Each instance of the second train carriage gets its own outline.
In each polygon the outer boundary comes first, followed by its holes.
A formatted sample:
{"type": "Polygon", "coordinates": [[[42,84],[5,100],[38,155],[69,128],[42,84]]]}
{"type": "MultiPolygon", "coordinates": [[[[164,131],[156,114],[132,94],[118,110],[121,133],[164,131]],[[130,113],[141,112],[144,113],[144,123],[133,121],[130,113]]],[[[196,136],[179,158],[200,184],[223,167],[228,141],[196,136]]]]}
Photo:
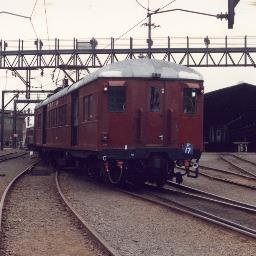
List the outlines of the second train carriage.
{"type": "Polygon", "coordinates": [[[35,147],[42,156],[47,156],[54,161],[64,159],[77,163],[85,168],[90,175],[107,177],[111,183],[118,183],[124,180],[141,181],[152,181],[160,185],[164,184],[166,180],[175,178],[178,183],[182,182],[182,175],[193,177],[198,177],[198,163],[203,147],[203,80],[201,75],[192,69],[172,63],[153,59],[134,59],[115,63],[101,68],[53,95],[37,105],[35,112],[35,147]],[[175,166],[184,167],[185,171],[176,171],[175,166]]]}

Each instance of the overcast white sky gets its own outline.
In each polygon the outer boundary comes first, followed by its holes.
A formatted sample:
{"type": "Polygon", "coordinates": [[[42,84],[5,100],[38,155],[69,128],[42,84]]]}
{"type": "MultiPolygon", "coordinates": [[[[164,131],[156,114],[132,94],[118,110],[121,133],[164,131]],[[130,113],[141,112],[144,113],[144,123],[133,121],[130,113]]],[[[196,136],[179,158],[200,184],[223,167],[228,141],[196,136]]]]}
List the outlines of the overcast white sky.
{"type": "MultiPolygon", "coordinates": [[[[14,12],[26,16],[30,16],[32,12],[34,4],[37,2],[32,18],[33,24],[38,37],[47,39],[48,38],[72,39],[73,37],[80,38],[103,38],[118,37],[146,16],[146,10],[139,6],[135,0],[74,0],[70,1],[58,0],[0,0],[0,11],[14,12]],[[46,9],[48,25],[47,30],[44,3],[46,1],[46,9]]],[[[152,37],[175,37],[179,36],[184,37],[188,36],[192,37],[196,36],[203,37],[207,35],[210,37],[241,36],[255,36],[255,44],[256,42],[255,24],[256,10],[256,6],[251,5],[252,0],[240,0],[236,8],[235,24],[233,30],[228,30],[227,25],[227,21],[221,21],[211,17],[204,16],[180,12],[174,12],[163,14],[153,16],[153,22],[161,27],[153,30],[152,37]]],[[[206,92],[233,85],[243,81],[256,85],[256,69],[247,67],[239,68],[195,68],[204,75],[206,92]]],[[[35,34],[29,20],[17,17],[0,14],[0,37],[5,40],[16,39],[35,39],[35,34]]],[[[179,8],[214,14],[227,12],[227,6],[228,0],[176,0],[165,9],[179,8]]],[[[1,71],[0,76],[1,85],[0,89],[24,89],[22,82],[16,78],[12,77],[11,72],[1,71]]],[[[143,38],[147,38],[147,27],[138,26],[123,37],[143,38]]],[[[150,8],[154,10],[171,2],[171,0],[138,0],[142,5],[147,6],[149,1],[150,8]]],[[[46,80],[42,80],[38,77],[32,83],[44,84],[46,80]]],[[[49,81],[46,83],[50,84],[50,73],[48,73],[49,81]]]]}

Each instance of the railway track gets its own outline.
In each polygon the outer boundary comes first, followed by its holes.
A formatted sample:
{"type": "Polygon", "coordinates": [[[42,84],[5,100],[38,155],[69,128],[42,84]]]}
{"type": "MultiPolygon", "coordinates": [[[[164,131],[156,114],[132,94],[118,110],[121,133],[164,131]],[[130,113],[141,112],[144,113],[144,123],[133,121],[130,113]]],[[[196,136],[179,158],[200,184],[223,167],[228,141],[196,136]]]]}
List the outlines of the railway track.
{"type": "Polygon", "coordinates": [[[2,162],[13,159],[20,157],[21,157],[28,154],[28,152],[11,152],[9,153],[5,153],[7,154],[0,155],[0,162],[2,162]]]}
{"type": "Polygon", "coordinates": [[[204,176],[205,177],[223,182],[229,183],[237,185],[251,189],[256,190],[256,178],[243,174],[225,170],[216,168],[213,168],[208,166],[204,166],[200,165],[200,175],[204,176]]]}
{"type": "Polygon", "coordinates": [[[10,190],[12,186],[15,182],[16,181],[23,175],[32,169],[36,164],[37,163],[33,163],[32,165],[26,168],[13,178],[9,183],[3,193],[1,198],[0,205],[0,238],[1,236],[2,227],[2,223],[3,213],[4,205],[7,195],[10,190]]]}
{"type": "MultiPolygon", "coordinates": [[[[63,191],[70,201],[72,205],[79,213],[84,218],[91,223],[96,230],[104,237],[106,237],[114,248],[123,255],[204,255],[208,255],[209,251],[209,244],[214,255],[236,255],[236,252],[244,251],[244,243],[252,249],[255,247],[248,244],[255,243],[255,238],[250,238],[233,231],[232,232],[226,228],[221,228],[216,225],[211,224],[192,216],[187,213],[184,214],[177,210],[169,210],[170,204],[167,202],[149,194],[143,192],[143,189],[135,191],[133,187],[131,193],[139,194],[139,196],[126,196],[130,193],[125,193],[117,187],[110,186],[106,184],[97,182],[89,178],[84,174],[78,171],[72,172],[65,170],[60,174],[60,181],[63,188],[63,191]],[[146,195],[148,200],[141,200],[141,195],[146,195]],[[186,251],[181,252],[179,248],[187,247],[186,251]],[[155,200],[162,201],[159,206],[155,200]],[[203,253],[202,248],[208,249],[203,253]]],[[[254,255],[251,251],[248,255],[254,255]]]]}
{"type": "Polygon", "coordinates": [[[83,226],[86,230],[89,235],[90,233],[90,236],[99,246],[111,256],[118,256],[119,254],[105,239],[101,237],[89,223],[84,220],[81,216],[72,206],[68,199],[67,199],[62,191],[58,178],[58,172],[56,172],[55,179],[55,180],[59,195],[60,195],[64,203],[79,221],[83,226]]]}
{"type": "Polygon", "coordinates": [[[187,191],[191,193],[191,195],[200,196],[206,197],[207,199],[211,200],[211,199],[219,201],[223,201],[225,205],[226,203],[228,204],[230,203],[231,205],[238,206],[236,205],[246,208],[254,210],[252,211],[256,210],[256,204],[254,205],[241,202],[236,200],[230,199],[226,197],[220,196],[216,194],[210,193],[199,189],[193,188],[189,186],[178,184],[174,182],[170,181],[167,181],[167,185],[174,187],[178,189],[183,192],[183,191],[187,191]]]}
{"type": "MultiPolygon", "coordinates": [[[[95,252],[92,254],[89,253],[85,255],[95,255],[95,253],[98,255],[105,255],[118,256],[119,254],[107,244],[104,239],[103,239],[91,228],[89,224],[84,221],[79,215],[70,205],[68,201],[63,194],[60,186],[58,180],[58,174],[56,171],[55,179],[56,191],[58,194],[58,198],[62,198],[62,203],[69,209],[68,211],[72,216],[76,220],[73,222],[79,222],[79,229],[82,229],[86,231],[86,237],[88,237],[96,247],[98,252],[95,252]]],[[[44,173],[45,168],[43,168],[43,174],[40,170],[41,166],[37,171],[37,166],[39,162],[35,162],[27,168],[22,171],[16,176],[13,178],[6,188],[2,196],[0,203],[0,240],[3,240],[4,229],[3,220],[4,212],[6,207],[6,198],[9,197],[10,192],[13,188],[15,183],[19,182],[20,178],[24,178],[27,176],[45,176],[50,175],[44,173]]],[[[28,209],[30,215],[34,216],[33,209],[28,209]]],[[[38,193],[38,187],[35,188],[37,189],[31,193],[38,193]]],[[[27,218],[21,215],[21,220],[27,218]]],[[[57,203],[55,203],[55,207],[59,207],[57,203]]],[[[26,227],[21,227],[22,229],[26,229],[26,227]]],[[[67,232],[71,232],[69,228],[67,232]]],[[[68,236],[65,233],[64,237],[68,236]]],[[[52,185],[46,184],[50,187],[52,185]]],[[[22,234],[25,231],[21,231],[22,234]]],[[[46,255],[43,252],[42,255],[46,255]]],[[[57,211],[52,209],[50,210],[57,211]]],[[[21,207],[24,208],[24,206],[21,207]]],[[[43,220],[38,220],[41,221],[43,220]]],[[[46,225],[48,224],[43,224],[46,225]]]]}
{"type": "MultiPolygon", "coordinates": [[[[203,165],[199,165],[200,171],[200,175],[201,175],[207,178],[219,181],[236,185],[251,189],[256,190],[256,177],[253,177],[243,174],[216,168],[211,167],[203,165]],[[208,172],[210,171],[211,173],[208,172]]],[[[181,168],[180,168],[176,168],[178,169],[185,170],[181,168]]]]}
{"type": "MultiPolygon", "coordinates": [[[[153,185],[147,184],[143,190],[138,192],[122,190],[125,193],[169,208],[175,210],[192,215],[204,220],[236,231],[250,237],[256,238],[256,206],[247,204],[215,195],[207,193],[187,187],[185,193],[184,186],[175,185],[175,189],[169,187],[167,188],[158,188],[153,185]]],[[[174,183],[170,183],[168,184],[174,185],[174,183]]]]}
{"type": "Polygon", "coordinates": [[[251,177],[252,177],[256,178],[256,164],[246,159],[245,159],[233,154],[221,154],[223,155],[219,155],[221,159],[229,164],[235,168],[242,173],[243,173],[251,177]]]}

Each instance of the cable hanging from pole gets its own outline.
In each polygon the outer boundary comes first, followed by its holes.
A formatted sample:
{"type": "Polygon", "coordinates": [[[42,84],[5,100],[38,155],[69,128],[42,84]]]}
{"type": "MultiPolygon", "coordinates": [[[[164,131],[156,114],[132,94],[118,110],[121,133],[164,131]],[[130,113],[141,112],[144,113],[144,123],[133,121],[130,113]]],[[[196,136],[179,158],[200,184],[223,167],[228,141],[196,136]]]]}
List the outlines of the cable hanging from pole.
{"type": "Polygon", "coordinates": [[[27,16],[16,13],[5,11],[0,11],[0,15],[3,14],[14,16],[26,19],[29,19],[31,25],[34,33],[36,37],[37,38],[38,38],[35,28],[32,21],[32,17],[34,13],[38,0],[35,0],[35,2],[30,16],[27,16]]]}
{"type": "Polygon", "coordinates": [[[46,1],[44,0],[44,6],[45,14],[45,18],[47,33],[48,41],[49,45],[49,49],[50,49],[50,45],[49,32],[48,25],[47,12],[46,5],[46,1]]]}

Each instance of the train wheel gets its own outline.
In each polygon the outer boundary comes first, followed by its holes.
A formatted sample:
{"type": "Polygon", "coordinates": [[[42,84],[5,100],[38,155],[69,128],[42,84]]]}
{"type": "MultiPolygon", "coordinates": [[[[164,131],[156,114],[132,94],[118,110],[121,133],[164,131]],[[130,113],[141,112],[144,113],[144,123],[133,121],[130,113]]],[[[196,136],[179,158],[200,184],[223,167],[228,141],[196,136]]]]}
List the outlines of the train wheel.
{"type": "Polygon", "coordinates": [[[146,179],[143,175],[138,174],[132,177],[130,177],[128,181],[132,183],[136,188],[141,188],[145,185],[146,179]]]}
{"type": "Polygon", "coordinates": [[[165,184],[166,180],[158,180],[156,183],[157,187],[162,188],[165,184]]]}
{"type": "Polygon", "coordinates": [[[158,173],[156,179],[156,185],[159,187],[163,187],[165,184],[169,176],[169,172],[167,164],[166,166],[163,166],[160,170],[159,168],[158,173]]]}
{"type": "Polygon", "coordinates": [[[99,177],[100,173],[98,166],[96,161],[89,161],[84,165],[86,166],[85,171],[86,169],[86,173],[89,178],[96,179],[99,177]]]}
{"type": "Polygon", "coordinates": [[[181,173],[176,173],[175,177],[176,175],[176,183],[181,184],[183,182],[183,178],[181,173]]]}
{"type": "Polygon", "coordinates": [[[168,178],[167,176],[168,180],[171,180],[172,181],[175,175],[174,171],[175,165],[176,164],[172,161],[171,163],[170,161],[168,173],[168,178]]]}

